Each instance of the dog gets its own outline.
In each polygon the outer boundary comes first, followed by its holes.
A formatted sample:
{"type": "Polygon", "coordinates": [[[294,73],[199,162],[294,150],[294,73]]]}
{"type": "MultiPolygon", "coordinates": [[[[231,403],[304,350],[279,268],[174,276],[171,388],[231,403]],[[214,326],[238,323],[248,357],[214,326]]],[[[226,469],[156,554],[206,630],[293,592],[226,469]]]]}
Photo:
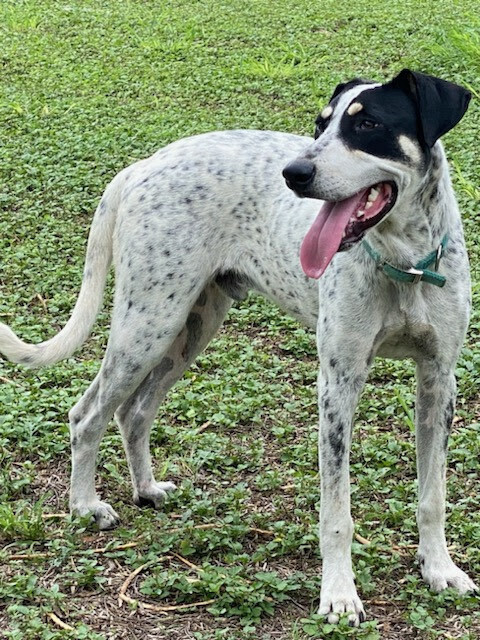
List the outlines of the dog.
{"type": "Polygon", "coordinates": [[[94,481],[96,452],[107,424],[114,415],[121,431],[132,479],[134,503],[160,507],[175,484],[155,481],[151,466],[148,435],[159,406],[168,390],[214,336],[234,300],[242,300],[250,289],[266,296],[317,333],[321,495],[320,534],[323,570],[319,613],[335,624],[343,613],[355,627],[366,617],[355,587],[351,559],[353,523],[350,513],[349,454],[354,410],[374,357],[413,358],[417,365],[416,433],[419,490],[418,519],[419,537],[418,559],[423,577],[435,592],[452,586],[462,593],[477,589],[473,581],[451,560],[445,538],[445,461],[456,396],[454,369],[468,324],[470,301],[469,268],[461,221],[440,137],[461,121],[471,96],[464,88],[437,78],[405,69],[385,84],[358,79],[339,85],[317,119],[314,139],[285,133],[247,130],[209,133],[177,141],[120,172],[107,187],[93,218],[80,294],[69,321],[55,337],[34,346],[23,342],[5,325],[0,325],[0,351],[10,360],[33,368],[53,363],[68,356],[87,339],[101,304],[107,272],[113,259],[117,276],[110,336],[99,374],[69,414],[72,452],[70,507],[75,514],[92,514],[101,529],[113,528],[119,518],[111,506],[97,497],[94,481]]]}

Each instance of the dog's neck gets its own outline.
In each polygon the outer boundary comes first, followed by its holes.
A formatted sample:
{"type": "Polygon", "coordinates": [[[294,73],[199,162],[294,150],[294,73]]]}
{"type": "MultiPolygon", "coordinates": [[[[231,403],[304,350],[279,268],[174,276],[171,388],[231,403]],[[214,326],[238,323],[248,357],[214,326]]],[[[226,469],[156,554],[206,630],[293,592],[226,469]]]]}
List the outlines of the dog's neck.
{"type": "Polygon", "coordinates": [[[391,215],[368,234],[368,241],[385,260],[399,267],[407,268],[415,264],[439,246],[445,234],[450,234],[461,224],[458,208],[452,186],[445,154],[441,143],[437,142],[433,147],[428,165],[422,179],[413,190],[412,182],[405,190],[391,215]]]}

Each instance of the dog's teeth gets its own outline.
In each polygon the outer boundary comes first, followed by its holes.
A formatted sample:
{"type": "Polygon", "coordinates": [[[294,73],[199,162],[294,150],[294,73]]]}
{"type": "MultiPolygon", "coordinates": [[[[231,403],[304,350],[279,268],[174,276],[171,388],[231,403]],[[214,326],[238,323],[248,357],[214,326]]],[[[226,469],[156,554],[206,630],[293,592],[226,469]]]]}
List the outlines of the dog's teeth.
{"type": "Polygon", "coordinates": [[[365,209],[368,209],[372,207],[373,205],[373,201],[367,201],[365,207],[365,209]]]}
{"type": "Polygon", "coordinates": [[[359,210],[356,215],[357,218],[362,218],[364,216],[365,212],[364,210],[359,210]]]}
{"type": "Polygon", "coordinates": [[[372,188],[369,193],[368,197],[368,201],[372,202],[375,201],[379,194],[379,192],[377,189],[373,188],[372,188]]]}

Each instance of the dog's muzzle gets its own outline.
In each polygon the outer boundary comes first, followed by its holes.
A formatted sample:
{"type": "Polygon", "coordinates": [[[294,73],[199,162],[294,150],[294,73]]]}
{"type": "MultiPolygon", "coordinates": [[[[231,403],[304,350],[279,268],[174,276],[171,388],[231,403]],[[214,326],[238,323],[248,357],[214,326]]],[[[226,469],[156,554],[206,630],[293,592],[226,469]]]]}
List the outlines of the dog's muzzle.
{"type": "Polygon", "coordinates": [[[316,169],[314,164],[308,160],[296,160],[289,163],[283,170],[283,175],[286,181],[287,186],[299,195],[303,195],[313,181],[316,169]]]}

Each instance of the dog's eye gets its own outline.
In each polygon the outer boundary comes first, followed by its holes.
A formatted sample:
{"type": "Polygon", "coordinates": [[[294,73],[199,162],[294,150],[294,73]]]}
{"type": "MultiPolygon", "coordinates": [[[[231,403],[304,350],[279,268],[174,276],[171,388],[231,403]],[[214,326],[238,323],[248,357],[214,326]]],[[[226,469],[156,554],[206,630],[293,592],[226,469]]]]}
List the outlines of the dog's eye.
{"type": "Polygon", "coordinates": [[[365,119],[361,121],[356,125],[356,129],[363,130],[370,130],[375,128],[379,126],[380,125],[376,122],[370,119],[365,119]]]}

